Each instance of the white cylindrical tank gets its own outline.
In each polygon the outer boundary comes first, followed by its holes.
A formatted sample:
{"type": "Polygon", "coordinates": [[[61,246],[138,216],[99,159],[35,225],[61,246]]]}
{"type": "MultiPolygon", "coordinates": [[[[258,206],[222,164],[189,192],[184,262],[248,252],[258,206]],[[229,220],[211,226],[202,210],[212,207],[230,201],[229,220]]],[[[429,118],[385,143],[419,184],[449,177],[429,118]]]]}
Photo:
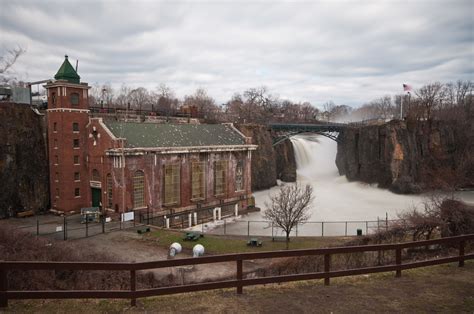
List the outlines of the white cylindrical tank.
{"type": "Polygon", "coordinates": [[[176,243],[172,243],[170,247],[169,254],[172,258],[173,257],[182,251],[182,247],[179,243],[175,242],[176,243]]]}
{"type": "Polygon", "coordinates": [[[196,257],[203,256],[203,255],[205,251],[204,246],[200,244],[198,244],[193,247],[193,257],[196,257]]]}

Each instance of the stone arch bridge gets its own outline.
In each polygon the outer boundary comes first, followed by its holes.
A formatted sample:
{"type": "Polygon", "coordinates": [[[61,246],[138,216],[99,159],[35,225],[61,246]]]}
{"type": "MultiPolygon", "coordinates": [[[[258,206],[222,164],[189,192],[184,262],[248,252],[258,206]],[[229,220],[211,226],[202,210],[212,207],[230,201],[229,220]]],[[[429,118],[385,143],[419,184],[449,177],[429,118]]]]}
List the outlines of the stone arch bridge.
{"type": "Polygon", "coordinates": [[[273,147],[294,135],[306,133],[319,134],[327,137],[339,143],[339,134],[345,129],[349,127],[349,124],[337,123],[326,123],[304,124],[271,123],[270,122],[269,127],[272,132],[273,138],[273,147]]]}

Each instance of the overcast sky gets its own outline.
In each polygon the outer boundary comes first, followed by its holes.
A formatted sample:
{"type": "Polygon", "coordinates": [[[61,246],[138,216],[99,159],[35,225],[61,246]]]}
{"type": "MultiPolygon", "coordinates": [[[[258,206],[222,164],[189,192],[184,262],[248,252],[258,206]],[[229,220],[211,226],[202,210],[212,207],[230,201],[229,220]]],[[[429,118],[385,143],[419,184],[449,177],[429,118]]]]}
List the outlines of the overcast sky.
{"type": "Polygon", "coordinates": [[[318,106],[329,100],[342,104],[356,106],[380,96],[402,93],[402,83],[407,83],[416,88],[430,82],[474,79],[474,1],[438,0],[281,2],[277,1],[180,2],[130,1],[36,1],[0,0],[0,49],[4,50],[19,45],[27,50],[14,67],[17,77],[27,81],[53,78],[67,53],[72,64],[78,59],[81,80],[90,83],[109,83],[118,88],[123,83],[135,87],[142,86],[152,89],[161,83],[169,85],[180,98],[202,86],[220,103],[227,101],[236,92],[241,92],[251,87],[266,86],[275,95],[297,101],[308,101],[318,106]]]}

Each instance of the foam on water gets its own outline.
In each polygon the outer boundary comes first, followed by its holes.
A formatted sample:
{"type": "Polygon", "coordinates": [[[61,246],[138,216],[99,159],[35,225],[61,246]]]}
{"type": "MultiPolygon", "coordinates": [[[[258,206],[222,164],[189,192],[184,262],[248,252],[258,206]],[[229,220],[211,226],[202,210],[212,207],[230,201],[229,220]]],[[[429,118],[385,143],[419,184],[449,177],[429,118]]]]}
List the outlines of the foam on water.
{"type": "MultiPolygon", "coordinates": [[[[317,221],[352,220],[375,220],[379,217],[384,220],[387,214],[389,219],[396,219],[398,213],[418,207],[426,198],[422,195],[401,195],[395,194],[385,189],[381,189],[374,185],[369,185],[357,182],[349,182],[345,177],[339,175],[335,162],[337,144],[331,139],[321,136],[296,136],[291,138],[294,147],[297,166],[297,180],[302,184],[312,184],[315,198],[311,207],[312,216],[310,220],[317,221]]],[[[264,204],[268,199],[270,194],[277,192],[278,187],[255,193],[257,205],[264,209],[264,204]]],[[[261,214],[254,214],[253,218],[260,218],[261,214]]]]}

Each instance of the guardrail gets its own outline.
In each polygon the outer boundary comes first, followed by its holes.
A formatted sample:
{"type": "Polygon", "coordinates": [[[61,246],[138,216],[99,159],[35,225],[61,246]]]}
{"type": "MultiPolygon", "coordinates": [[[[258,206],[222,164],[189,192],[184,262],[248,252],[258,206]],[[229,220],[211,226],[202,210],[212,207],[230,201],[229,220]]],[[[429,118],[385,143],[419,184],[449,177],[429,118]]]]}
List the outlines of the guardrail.
{"type": "Polygon", "coordinates": [[[73,299],[96,298],[131,299],[131,305],[135,307],[137,298],[180,293],[226,288],[236,288],[238,294],[242,294],[244,286],[286,282],[303,280],[324,279],[325,285],[330,285],[330,278],[382,272],[395,272],[397,277],[401,277],[402,270],[454,262],[458,262],[459,267],[464,266],[464,260],[474,259],[474,253],[465,254],[466,241],[474,241],[474,234],[439,239],[393,244],[388,244],[311,249],[218,255],[193,258],[134,263],[72,262],[0,261],[0,307],[8,307],[8,299],[73,299]],[[95,270],[126,271],[130,272],[130,290],[68,290],[14,291],[8,289],[7,273],[11,270],[95,270]],[[189,265],[219,263],[221,262],[236,262],[236,279],[202,283],[137,290],[136,285],[136,272],[142,270],[189,265]],[[324,255],[324,272],[317,272],[243,279],[243,261],[257,259],[295,257],[324,255]],[[344,270],[331,271],[331,255],[361,252],[387,251],[394,250],[396,259],[395,265],[387,265],[344,270]],[[455,256],[443,257],[430,260],[402,263],[402,250],[408,248],[442,244],[458,244],[459,254],[455,256]]]}

